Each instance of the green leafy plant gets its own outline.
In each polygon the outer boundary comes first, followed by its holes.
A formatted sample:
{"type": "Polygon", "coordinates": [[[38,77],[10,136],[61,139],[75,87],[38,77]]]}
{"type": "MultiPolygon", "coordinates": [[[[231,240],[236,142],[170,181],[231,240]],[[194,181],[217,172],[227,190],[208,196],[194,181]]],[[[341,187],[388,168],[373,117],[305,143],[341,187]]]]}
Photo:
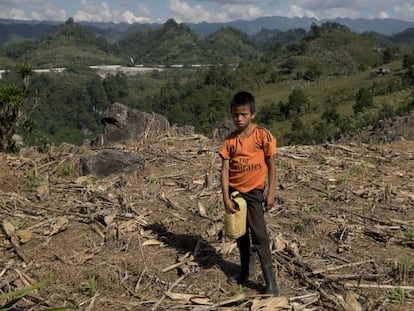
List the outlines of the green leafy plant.
{"type": "Polygon", "coordinates": [[[15,229],[19,229],[22,225],[22,222],[19,220],[15,219],[11,219],[10,222],[14,227],[15,229]]]}
{"type": "Polygon", "coordinates": [[[304,209],[306,210],[304,211],[314,213],[319,213],[321,211],[322,207],[319,205],[313,205],[304,209]]]}
{"type": "Polygon", "coordinates": [[[212,205],[209,205],[207,208],[207,214],[210,215],[214,214],[217,210],[217,207],[212,205]]]}
{"type": "Polygon", "coordinates": [[[288,167],[288,163],[287,165],[286,161],[282,160],[278,160],[277,163],[277,167],[280,168],[286,168],[288,167]]]}
{"type": "Polygon", "coordinates": [[[305,228],[303,223],[301,222],[295,222],[295,223],[291,225],[291,229],[292,228],[294,232],[298,233],[302,233],[303,232],[305,228]]]}
{"type": "Polygon", "coordinates": [[[99,287],[97,279],[95,275],[92,275],[90,279],[86,282],[84,282],[82,283],[82,287],[87,291],[90,296],[92,296],[96,295],[99,289],[99,287]]]}
{"type": "Polygon", "coordinates": [[[351,169],[350,174],[353,177],[365,177],[367,174],[367,169],[365,163],[361,162],[363,163],[358,163],[354,165],[351,169]]]}
{"type": "Polygon", "coordinates": [[[26,64],[21,66],[18,73],[20,75],[21,81],[20,85],[13,83],[7,83],[1,86],[0,87],[0,151],[10,152],[11,151],[16,151],[18,147],[13,136],[20,133],[29,133],[32,129],[31,114],[38,104],[38,97],[29,90],[29,86],[32,78],[32,67],[26,64]]]}
{"type": "Polygon", "coordinates": [[[39,186],[41,184],[41,180],[31,172],[28,172],[24,175],[27,181],[30,188],[33,188],[39,186]]]}
{"type": "Polygon", "coordinates": [[[73,175],[75,170],[74,165],[73,163],[69,162],[65,162],[58,166],[58,168],[57,171],[60,176],[71,176],[73,175]]]}
{"type": "Polygon", "coordinates": [[[404,233],[407,238],[410,239],[414,239],[414,229],[411,227],[405,227],[404,233]]]}
{"type": "Polygon", "coordinates": [[[401,268],[403,276],[405,276],[414,272],[414,258],[406,254],[402,254],[401,259],[401,268]]]}
{"type": "Polygon", "coordinates": [[[397,287],[394,292],[391,296],[390,298],[399,302],[400,304],[404,304],[405,302],[405,292],[403,288],[399,287],[397,287]]]}
{"type": "Polygon", "coordinates": [[[243,294],[244,292],[243,285],[241,284],[239,284],[238,287],[231,290],[227,291],[224,292],[226,296],[231,297],[237,295],[243,294]]]}
{"type": "Polygon", "coordinates": [[[149,184],[155,184],[159,182],[159,181],[158,177],[157,177],[153,175],[149,175],[151,176],[147,176],[145,179],[145,182],[149,184]]]}
{"type": "Polygon", "coordinates": [[[339,182],[343,184],[347,184],[349,181],[349,177],[345,176],[342,176],[339,180],[339,182]]]}
{"type": "Polygon", "coordinates": [[[332,193],[330,192],[324,192],[326,193],[322,193],[324,194],[322,195],[325,200],[327,200],[332,201],[333,199],[334,198],[332,193]]]}

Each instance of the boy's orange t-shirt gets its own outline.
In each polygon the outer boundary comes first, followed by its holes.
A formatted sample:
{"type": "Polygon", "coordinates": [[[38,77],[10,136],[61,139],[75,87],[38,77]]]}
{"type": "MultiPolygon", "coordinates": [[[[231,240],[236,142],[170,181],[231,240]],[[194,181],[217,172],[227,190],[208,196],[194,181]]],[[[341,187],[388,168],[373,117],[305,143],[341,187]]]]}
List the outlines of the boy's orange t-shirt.
{"type": "Polygon", "coordinates": [[[267,172],[267,166],[265,160],[265,156],[271,156],[276,154],[276,138],[266,129],[256,126],[253,132],[247,137],[243,138],[238,136],[237,131],[232,133],[225,139],[222,147],[219,153],[223,160],[230,160],[229,185],[240,192],[245,193],[255,189],[264,189],[267,172]]]}

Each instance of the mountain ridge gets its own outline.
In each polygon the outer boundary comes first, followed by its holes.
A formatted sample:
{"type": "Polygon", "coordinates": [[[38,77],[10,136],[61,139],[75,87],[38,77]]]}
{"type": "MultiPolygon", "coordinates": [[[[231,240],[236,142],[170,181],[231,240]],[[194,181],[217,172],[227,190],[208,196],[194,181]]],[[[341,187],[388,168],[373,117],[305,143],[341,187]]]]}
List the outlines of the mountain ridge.
{"type": "MultiPolygon", "coordinates": [[[[285,31],[290,29],[301,28],[309,29],[313,23],[319,25],[328,21],[342,24],[348,27],[354,32],[361,33],[368,31],[374,31],[385,35],[389,35],[414,27],[414,22],[407,21],[389,18],[385,19],[370,19],[364,18],[354,19],[348,18],[320,19],[305,17],[264,16],[251,21],[243,20],[236,20],[227,22],[217,23],[204,22],[198,23],[182,23],[189,26],[192,31],[201,36],[207,36],[221,28],[230,26],[252,35],[257,33],[264,29],[285,31]]],[[[131,24],[125,23],[103,22],[93,22],[77,21],[78,24],[96,29],[107,30],[116,30],[122,32],[126,31],[131,27],[135,25],[145,25],[155,29],[161,27],[164,23],[135,23],[131,24]]],[[[42,24],[59,26],[65,21],[48,21],[0,19],[0,25],[16,25],[21,24],[30,26],[42,24]]]]}

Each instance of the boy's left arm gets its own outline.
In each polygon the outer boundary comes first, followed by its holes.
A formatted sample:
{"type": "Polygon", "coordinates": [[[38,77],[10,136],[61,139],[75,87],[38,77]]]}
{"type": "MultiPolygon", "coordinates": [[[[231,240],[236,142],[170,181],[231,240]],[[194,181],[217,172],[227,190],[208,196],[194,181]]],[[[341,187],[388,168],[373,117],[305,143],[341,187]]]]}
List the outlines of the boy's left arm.
{"type": "Polygon", "coordinates": [[[274,206],[275,198],[275,189],[276,169],[274,155],[270,155],[272,156],[265,156],[265,159],[268,171],[268,187],[266,196],[265,200],[265,204],[266,210],[270,210],[274,206]]]}

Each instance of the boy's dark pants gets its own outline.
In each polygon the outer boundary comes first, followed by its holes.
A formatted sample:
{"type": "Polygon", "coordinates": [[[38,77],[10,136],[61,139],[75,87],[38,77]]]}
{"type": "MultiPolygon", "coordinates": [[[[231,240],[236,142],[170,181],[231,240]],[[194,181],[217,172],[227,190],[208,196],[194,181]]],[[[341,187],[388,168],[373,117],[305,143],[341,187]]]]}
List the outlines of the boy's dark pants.
{"type": "MultiPolygon", "coordinates": [[[[246,193],[241,193],[247,204],[247,227],[246,234],[236,240],[240,254],[241,270],[239,274],[230,278],[230,282],[244,283],[247,279],[249,275],[249,271],[251,255],[251,249],[249,231],[250,228],[250,233],[254,250],[259,254],[259,256],[266,283],[265,294],[270,294],[277,296],[279,292],[272,266],[272,259],[269,244],[269,238],[264,217],[264,212],[263,208],[264,196],[263,190],[256,189],[246,193]]],[[[230,188],[230,192],[234,191],[234,189],[230,188]]]]}
{"type": "MultiPolygon", "coordinates": [[[[250,235],[251,233],[253,247],[259,256],[262,267],[263,266],[272,264],[272,259],[269,247],[269,238],[264,217],[263,205],[264,199],[263,191],[258,188],[247,193],[242,193],[243,198],[246,200],[248,208],[247,211],[247,225],[250,230],[250,235]]],[[[250,244],[249,231],[248,229],[246,234],[236,240],[240,252],[241,258],[246,258],[244,254],[250,253],[250,244]]]]}

